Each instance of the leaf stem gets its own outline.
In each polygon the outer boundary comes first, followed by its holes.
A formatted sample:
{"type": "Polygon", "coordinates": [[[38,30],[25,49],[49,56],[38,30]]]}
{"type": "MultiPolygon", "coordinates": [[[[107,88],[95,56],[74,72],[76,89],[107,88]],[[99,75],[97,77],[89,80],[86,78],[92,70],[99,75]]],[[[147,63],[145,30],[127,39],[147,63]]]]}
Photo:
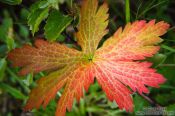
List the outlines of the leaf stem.
{"type": "Polygon", "coordinates": [[[157,102],[153,100],[149,97],[144,94],[139,94],[139,95],[149,102],[151,105],[158,107],[162,107],[160,104],[156,103],[157,102]]]}
{"type": "Polygon", "coordinates": [[[126,23],[130,22],[130,0],[125,0],[125,11],[126,23]]]}

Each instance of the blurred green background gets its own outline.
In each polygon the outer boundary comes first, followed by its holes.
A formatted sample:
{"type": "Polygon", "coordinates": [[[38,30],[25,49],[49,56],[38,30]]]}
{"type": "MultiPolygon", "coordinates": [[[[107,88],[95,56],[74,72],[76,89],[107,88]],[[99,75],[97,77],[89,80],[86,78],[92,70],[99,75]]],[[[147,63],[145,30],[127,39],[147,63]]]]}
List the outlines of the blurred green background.
{"type": "MultiPolygon", "coordinates": [[[[138,94],[134,93],[133,96],[135,108],[133,113],[126,113],[125,111],[119,110],[115,102],[108,101],[104,93],[99,86],[96,81],[90,88],[88,93],[85,93],[85,97],[79,103],[75,103],[71,112],[67,112],[66,116],[131,116],[140,115],[140,113],[144,113],[145,108],[150,108],[151,109],[159,107],[157,110],[164,113],[166,115],[175,115],[175,26],[175,0],[130,0],[130,8],[131,22],[143,19],[148,21],[155,18],[157,22],[163,20],[169,23],[172,27],[168,30],[167,34],[162,37],[165,40],[160,44],[161,50],[154,57],[146,59],[149,61],[154,63],[153,67],[157,69],[157,71],[165,76],[167,80],[166,84],[161,85],[159,89],[149,88],[151,93],[140,97],[138,94]],[[164,108],[163,111],[160,107],[164,108]]],[[[35,110],[35,109],[30,112],[23,112],[21,108],[25,105],[27,98],[28,100],[28,95],[35,83],[35,79],[36,80],[46,74],[41,72],[41,73],[34,75],[30,74],[22,77],[18,75],[19,68],[15,68],[11,66],[9,60],[8,62],[6,58],[9,51],[15,48],[20,47],[25,43],[32,44],[36,38],[44,38],[44,30],[43,28],[46,22],[45,18],[39,17],[44,19],[38,19],[41,23],[39,26],[39,31],[33,36],[31,31],[28,25],[31,25],[29,21],[32,10],[30,7],[39,0],[0,0],[0,116],[54,116],[55,111],[57,102],[61,93],[58,92],[55,100],[52,100],[46,109],[40,108],[39,110],[35,110]]],[[[81,0],[43,0],[41,8],[45,7],[45,6],[51,2],[56,1],[57,4],[52,4],[52,7],[58,10],[62,13],[71,17],[72,17],[73,21],[65,28],[55,40],[56,41],[66,44],[71,47],[76,47],[76,41],[72,35],[76,31],[76,27],[78,23],[79,6],[81,5],[81,0]]],[[[126,17],[125,8],[125,0],[106,0],[109,5],[109,14],[110,14],[108,27],[110,31],[103,39],[101,43],[108,37],[112,35],[116,31],[119,26],[123,26],[126,24],[125,15],[126,17]]],[[[100,0],[100,3],[104,1],[100,0]]]]}

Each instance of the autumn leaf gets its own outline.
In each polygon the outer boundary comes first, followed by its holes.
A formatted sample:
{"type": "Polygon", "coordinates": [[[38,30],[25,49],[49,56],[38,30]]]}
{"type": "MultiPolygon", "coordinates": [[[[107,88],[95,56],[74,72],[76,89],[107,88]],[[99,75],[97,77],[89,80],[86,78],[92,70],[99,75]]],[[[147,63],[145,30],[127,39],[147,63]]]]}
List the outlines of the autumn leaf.
{"type": "Polygon", "coordinates": [[[47,71],[52,72],[47,76],[42,78],[37,81],[37,87],[32,90],[24,110],[30,110],[34,108],[38,108],[41,106],[46,107],[51,99],[54,99],[57,92],[64,87],[64,91],[59,99],[56,112],[56,116],[64,116],[66,111],[66,110],[71,111],[74,98],[78,101],[83,97],[84,88],[87,92],[90,85],[94,82],[95,77],[110,101],[116,101],[120,109],[124,109],[129,112],[133,111],[133,101],[131,95],[134,92],[139,92],[140,94],[150,92],[146,86],[156,87],[165,82],[166,79],[161,75],[157,73],[155,69],[150,68],[152,64],[151,63],[138,60],[143,60],[147,57],[151,57],[161,48],[157,45],[163,40],[159,36],[165,34],[170,25],[162,21],[157,23],[153,19],[147,23],[143,20],[127,24],[124,29],[119,28],[113,36],[106,40],[106,41],[101,48],[97,49],[99,42],[107,32],[108,16],[107,12],[108,10],[107,4],[105,3],[98,8],[98,4],[97,0],[84,0],[81,11],[80,23],[78,29],[79,31],[75,34],[79,44],[82,48],[82,52],[58,43],[52,43],[39,39],[35,41],[35,46],[25,45],[21,48],[17,48],[9,53],[8,58],[14,66],[22,67],[20,74],[23,75],[30,73],[30,72],[37,73],[41,71],[47,71]]]}
{"type": "Polygon", "coordinates": [[[87,54],[91,54],[93,55],[98,46],[99,42],[102,38],[108,31],[106,28],[108,24],[108,16],[107,11],[108,13],[108,7],[106,3],[104,3],[98,10],[98,4],[97,0],[84,0],[84,2],[82,6],[80,20],[80,24],[78,29],[79,31],[80,32],[76,33],[76,36],[78,40],[78,43],[81,47],[83,52],[85,52],[87,54]]]}

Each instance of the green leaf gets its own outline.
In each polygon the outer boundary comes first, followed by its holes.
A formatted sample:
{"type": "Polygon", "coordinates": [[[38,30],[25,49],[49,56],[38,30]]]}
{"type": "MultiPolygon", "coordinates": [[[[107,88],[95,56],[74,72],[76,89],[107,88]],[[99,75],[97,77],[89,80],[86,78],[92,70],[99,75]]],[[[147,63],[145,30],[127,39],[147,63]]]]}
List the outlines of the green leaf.
{"type": "Polygon", "coordinates": [[[43,8],[43,9],[38,8],[38,3],[37,3],[35,4],[31,7],[32,11],[30,13],[28,17],[28,25],[30,26],[30,30],[32,30],[32,32],[33,36],[36,31],[37,33],[40,23],[46,18],[47,18],[49,10],[48,6],[47,8],[43,8]]]}
{"type": "Polygon", "coordinates": [[[29,35],[29,31],[26,26],[20,24],[19,27],[19,32],[22,37],[27,38],[29,35]]]}
{"type": "Polygon", "coordinates": [[[50,6],[53,8],[58,10],[59,8],[59,3],[65,2],[62,0],[47,0],[50,6]]]}
{"type": "Polygon", "coordinates": [[[20,12],[20,18],[25,21],[26,21],[29,14],[29,10],[25,9],[27,8],[22,8],[20,12]]]}
{"type": "Polygon", "coordinates": [[[30,86],[31,83],[32,85],[33,79],[33,74],[31,73],[32,74],[28,74],[26,79],[22,81],[28,86],[30,86]]]}
{"type": "Polygon", "coordinates": [[[118,104],[117,106],[116,102],[112,101],[114,102],[108,101],[108,105],[109,105],[111,109],[115,109],[118,108],[118,104]]]}
{"type": "Polygon", "coordinates": [[[65,38],[66,37],[60,34],[60,36],[56,39],[60,42],[64,42],[65,38]]]}
{"type": "Polygon", "coordinates": [[[15,48],[15,42],[13,38],[8,37],[6,41],[7,47],[9,51],[10,51],[15,48]]]}
{"type": "Polygon", "coordinates": [[[161,45],[161,48],[163,48],[172,52],[175,52],[175,49],[170,47],[166,45],[161,45]]]}
{"type": "Polygon", "coordinates": [[[0,2],[1,2],[11,5],[17,5],[21,3],[23,1],[21,0],[0,0],[0,2]]]}
{"type": "Polygon", "coordinates": [[[0,25],[0,41],[5,42],[6,44],[6,40],[9,34],[9,31],[12,30],[13,23],[11,18],[7,17],[5,17],[3,21],[2,25],[0,25]]]}
{"type": "Polygon", "coordinates": [[[6,84],[2,83],[0,83],[0,88],[5,91],[7,92],[17,99],[19,99],[23,100],[27,98],[25,95],[18,90],[6,84]]]}
{"type": "Polygon", "coordinates": [[[50,41],[55,41],[60,35],[63,30],[71,23],[72,19],[71,17],[65,16],[56,10],[53,10],[50,14],[48,18],[47,23],[45,26],[45,34],[46,38],[50,41]]]}
{"type": "Polygon", "coordinates": [[[41,2],[40,0],[39,7],[39,8],[43,8],[50,7],[57,9],[59,8],[59,5],[58,7],[59,3],[63,3],[65,1],[63,0],[42,0],[41,2]]]}
{"type": "Polygon", "coordinates": [[[7,46],[5,44],[1,44],[3,45],[0,45],[0,57],[4,57],[6,54],[8,50],[7,51],[7,46]]]}
{"type": "Polygon", "coordinates": [[[32,5],[30,8],[30,12],[34,12],[39,9],[40,9],[39,6],[41,2],[42,1],[38,1],[33,4],[32,5]]]}
{"type": "Polygon", "coordinates": [[[49,6],[49,2],[47,1],[41,1],[39,5],[39,8],[45,8],[49,6]]]}
{"type": "Polygon", "coordinates": [[[0,60],[0,81],[2,81],[5,73],[5,68],[6,70],[7,63],[5,59],[5,58],[1,59],[0,60]]]}
{"type": "Polygon", "coordinates": [[[29,93],[30,91],[30,90],[20,78],[9,68],[7,67],[6,69],[8,74],[13,78],[11,79],[13,79],[19,83],[22,88],[23,88],[26,93],[29,93]]]}
{"type": "Polygon", "coordinates": [[[5,12],[6,15],[1,26],[0,27],[0,41],[1,41],[7,44],[7,46],[8,50],[9,50],[13,49],[15,45],[13,44],[15,43],[13,38],[14,36],[13,27],[13,23],[12,19],[7,15],[9,15],[8,12],[5,12]]]}

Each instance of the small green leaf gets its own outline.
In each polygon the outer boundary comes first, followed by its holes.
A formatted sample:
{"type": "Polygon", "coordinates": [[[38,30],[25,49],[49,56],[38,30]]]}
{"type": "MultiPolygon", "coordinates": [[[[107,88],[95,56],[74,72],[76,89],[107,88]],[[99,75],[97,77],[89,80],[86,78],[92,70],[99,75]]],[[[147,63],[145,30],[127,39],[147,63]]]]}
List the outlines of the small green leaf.
{"type": "Polygon", "coordinates": [[[8,37],[6,41],[7,47],[9,51],[10,51],[15,48],[15,43],[14,39],[8,37]]]}
{"type": "Polygon", "coordinates": [[[0,81],[2,81],[5,73],[5,71],[7,64],[6,60],[3,58],[4,59],[0,59],[0,81]]]}
{"type": "Polygon", "coordinates": [[[33,79],[33,74],[31,73],[29,74],[28,74],[26,79],[22,81],[28,86],[30,86],[31,83],[32,85],[33,79]]]}
{"type": "Polygon", "coordinates": [[[7,51],[7,46],[5,44],[1,44],[3,45],[0,45],[0,57],[4,57],[6,54],[8,50],[7,51]]]}
{"type": "Polygon", "coordinates": [[[48,8],[44,8],[42,9],[38,8],[37,9],[38,5],[35,5],[31,7],[33,8],[28,17],[28,25],[30,26],[30,30],[32,30],[32,32],[33,36],[36,31],[37,33],[40,24],[46,17],[47,19],[49,8],[47,7],[48,8]]]}
{"type": "Polygon", "coordinates": [[[25,9],[27,8],[22,8],[20,12],[20,17],[21,19],[26,21],[29,14],[29,10],[25,9]]]}
{"type": "Polygon", "coordinates": [[[22,37],[27,38],[29,35],[29,31],[26,26],[20,24],[19,27],[19,32],[22,37]]]}
{"type": "Polygon", "coordinates": [[[63,1],[59,0],[47,0],[50,6],[53,8],[58,10],[59,8],[59,3],[60,3],[63,1]],[[60,1],[61,1],[61,2],[60,2],[60,1]]]}
{"type": "Polygon", "coordinates": [[[0,87],[2,90],[7,92],[17,99],[19,99],[23,100],[27,98],[25,95],[18,90],[6,84],[2,83],[0,83],[0,87]]]}
{"type": "Polygon", "coordinates": [[[10,33],[9,33],[12,29],[13,23],[12,19],[8,17],[5,17],[3,21],[2,25],[0,25],[0,41],[5,42],[6,44],[6,40],[8,36],[10,33]]]}
{"type": "Polygon", "coordinates": [[[38,1],[33,4],[32,5],[30,8],[30,12],[34,12],[39,9],[39,4],[40,6],[41,1],[38,1]]]}
{"type": "Polygon", "coordinates": [[[45,26],[45,32],[46,38],[50,41],[55,41],[60,35],[63,30],[71,23],[72,19],[71,17],[65,16],[56,10],[53,10],[49,16],[47,22],[47,24],[45,26]]]}
{"type": "Polygon", "coordinates": [[[12,79],[19,83],[22,88],[23,88],[25,92],[29,93],[30,91],[30,90],[18,76],[9,68],[7,66],[6,70],[8,74],[13,78],[10,79],[12,79]]]}
{"type": "Polygon", "coordinates": [[[0,41],[1,41],[7,44],[7,46],[8,50],[9,50],[13,49],[15,45],[14,44],[14,38],[13,40],[14,35],[13,28],[13,22],[11,18],[9,17],[8,16],[8,12],[4,12],[6,13],[6,15],[3,21],[2,25],[0,25],[0,41]]]}
{"type": "Polygon", "coordinates": [[[11,5],[17,5],[21,3],[23,1],[21,0],[0,0],[0,2],[1,2],[11,5]]]}
{"type": "Polygon", "coordinates": [[[116,102],[112,101],[114,102],[108,101],[108,103],[111,109],[112,109],[118,108],[118,104],[117,106],[116,102]]]}
{"type": "Polygon", "coordinates": [[[41,1],[39,5],[39,8],[42,8],[40,9],[45,8],[49,6],[49,2],[47,1],[41,1]]]}

